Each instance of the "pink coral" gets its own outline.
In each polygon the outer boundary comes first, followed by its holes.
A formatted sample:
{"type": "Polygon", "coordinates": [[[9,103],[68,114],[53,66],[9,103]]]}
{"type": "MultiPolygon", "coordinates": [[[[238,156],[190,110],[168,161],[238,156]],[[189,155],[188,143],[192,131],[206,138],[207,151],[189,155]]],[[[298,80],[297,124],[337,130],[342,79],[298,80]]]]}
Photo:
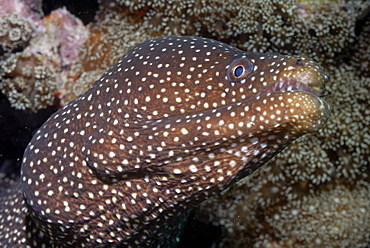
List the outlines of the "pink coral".
{"type": "Polygon", "coordinates": [[[33,29],[34,29],[38,26],[41,19],[42,11],[42,0],[0,0],[0,16],[2,15],[9,14],[13,14],[25,19],[31,24],[33,29]]]}

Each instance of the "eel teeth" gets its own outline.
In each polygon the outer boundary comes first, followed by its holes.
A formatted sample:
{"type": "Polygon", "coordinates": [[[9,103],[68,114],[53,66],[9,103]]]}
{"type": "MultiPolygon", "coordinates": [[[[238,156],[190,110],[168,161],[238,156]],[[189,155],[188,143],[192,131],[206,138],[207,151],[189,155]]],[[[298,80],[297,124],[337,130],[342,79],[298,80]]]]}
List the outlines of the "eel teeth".
{"type": "Polygon", "coordinates": [[[261,95],[276,92],[296,91],[300,91],[307,92],[313,94],[317,96],[322,96],[324,92],[318,91],[310,87],[306,84],[298,81],[296,80],[286,80],[278,82],[277,82],[271,85],[265,89],[261,91],[258,95],[261,95]]]}

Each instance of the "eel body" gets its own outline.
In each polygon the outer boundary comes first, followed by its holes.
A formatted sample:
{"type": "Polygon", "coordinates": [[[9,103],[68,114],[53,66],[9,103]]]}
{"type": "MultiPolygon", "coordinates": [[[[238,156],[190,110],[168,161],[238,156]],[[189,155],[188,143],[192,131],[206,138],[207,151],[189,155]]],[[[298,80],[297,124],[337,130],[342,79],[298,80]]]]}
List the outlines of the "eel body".
{"type": "Polygon", "coordinates": [[[86,92],[55,113],[35,135],[25,152],[21,172],[21,182],[27,208],[32,220],[54,247],[170,247],[176,245],[184,216],[195,206],[214,194],[222,191],[233,183],[249,174],[265,163],[295,139],[309,132],[313,132],[322,127],[330,115],[330,108],[322,98],[326,76],[317,64],[303,57],[272,54],[248,53],[214,40],[196,37],[162,37],[144,42],[131,49],[86,92]]]}

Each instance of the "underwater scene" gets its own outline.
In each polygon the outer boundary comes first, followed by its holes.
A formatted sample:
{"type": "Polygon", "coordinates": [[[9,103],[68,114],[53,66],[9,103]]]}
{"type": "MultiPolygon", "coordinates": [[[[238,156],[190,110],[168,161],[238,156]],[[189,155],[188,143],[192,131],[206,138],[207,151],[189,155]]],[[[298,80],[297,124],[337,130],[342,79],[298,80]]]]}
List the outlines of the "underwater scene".
{"type": "Polygon", "coordinates": [[[370,247],[370,0],[266,0],[107,0],[85,1],[61,0],[0,0],[0,166],[0,247],[172,247],[216,248],[253,247],[260,248],[305,247],[370,247]]]}

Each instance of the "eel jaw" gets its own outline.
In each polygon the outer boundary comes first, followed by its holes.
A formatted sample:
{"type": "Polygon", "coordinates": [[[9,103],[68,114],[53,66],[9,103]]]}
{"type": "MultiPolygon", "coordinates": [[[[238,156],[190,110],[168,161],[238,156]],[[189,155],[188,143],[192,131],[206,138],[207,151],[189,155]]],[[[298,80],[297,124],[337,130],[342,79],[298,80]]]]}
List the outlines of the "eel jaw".
{"type": "Polygon", "coordinates": [[[325,95],[325,91],[320,89],[319,87],[312,88],[306,83],[301,82],[293,79],[289,80],[282,80],[273,84],[259,92],[258,95],[262,95],[275,92],[299,91],[310,93],[318,97],[321,97],[325,95]]]}
{"type": "Polygon", "coordinates": [[[316,131],[324,125],[328,120],[331,114],[331,110],[330,105],[322,97],[326,96],[324,83],[316,86],[310,82],[308,83],[292,79],[282,80],[274,83],[266,88],[262,90],[253,97],[255,98],[259,98],[270,94],[274,94],[278,93],[282,94],[292,92],[305,94],[311,95],[312,102],[316,107],[315,113],[311,112],[312,116],[312,128],[307,128],[307,132],[311,132],[316,131]],[[310,87],[310,84],[314,86],[310,87]]]}

